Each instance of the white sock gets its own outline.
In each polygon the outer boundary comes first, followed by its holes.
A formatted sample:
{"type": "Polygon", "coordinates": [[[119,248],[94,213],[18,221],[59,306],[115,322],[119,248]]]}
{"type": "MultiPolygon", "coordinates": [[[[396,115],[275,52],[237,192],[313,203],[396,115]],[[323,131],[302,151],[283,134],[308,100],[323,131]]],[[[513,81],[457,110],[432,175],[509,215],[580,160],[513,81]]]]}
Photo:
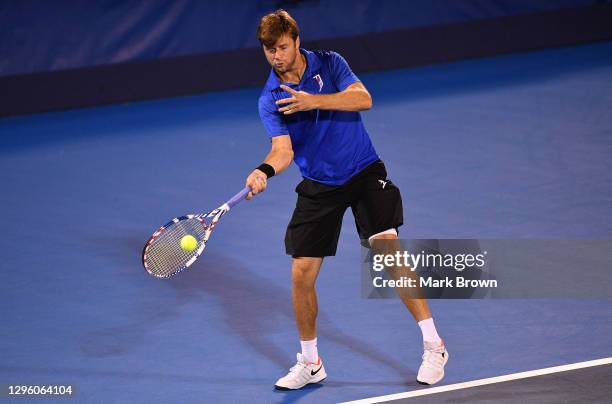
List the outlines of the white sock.
{"type": "Polygon", "coordinates": [[[307,341],[300,341],[302,353],[308,363],[318,363],[319,356],[318,355],[317,342],[317,338],[307,341]]]}
{"type": "Polygon", "coordinates": [[[418,322],[418,324],[422,332],[423,337],[423,341],[425,341],[437,343],[441,343],[442,341],[438,334],[432,318],[429,318],[418,322]]]}

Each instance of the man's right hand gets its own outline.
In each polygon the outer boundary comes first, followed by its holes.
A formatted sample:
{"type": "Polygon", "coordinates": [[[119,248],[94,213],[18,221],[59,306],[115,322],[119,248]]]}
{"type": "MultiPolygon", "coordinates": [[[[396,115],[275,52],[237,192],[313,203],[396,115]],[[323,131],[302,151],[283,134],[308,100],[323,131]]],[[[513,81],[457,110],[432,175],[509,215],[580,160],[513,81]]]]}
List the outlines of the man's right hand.
{"type": "Polygon", "coordinates": [[[267,186],[267,178],[266,174],[258,169],[256,169],[246,178],[246,186],[250,187],[252,191],[247,195],[246,200],[252,200],[253,196],[264,191],[267,186]]]}

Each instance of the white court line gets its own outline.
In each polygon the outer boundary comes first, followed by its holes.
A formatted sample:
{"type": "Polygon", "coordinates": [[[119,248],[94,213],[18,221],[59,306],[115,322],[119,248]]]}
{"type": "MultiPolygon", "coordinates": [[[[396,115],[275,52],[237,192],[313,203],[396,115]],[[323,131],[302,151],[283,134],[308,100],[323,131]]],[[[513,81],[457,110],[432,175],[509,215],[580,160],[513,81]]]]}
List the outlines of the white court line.
{"type": "Polygon", "coordinates": [[[341,404],[370,404],[401,399],[428,395],[450,391],[515,380],[528,378],[543,375],[596,366],[612,364],[612,357],[559,366],[540,369],[517,373],[465,382],[407,392],[388,395],[369,398],[343,403],[341,404]]]}

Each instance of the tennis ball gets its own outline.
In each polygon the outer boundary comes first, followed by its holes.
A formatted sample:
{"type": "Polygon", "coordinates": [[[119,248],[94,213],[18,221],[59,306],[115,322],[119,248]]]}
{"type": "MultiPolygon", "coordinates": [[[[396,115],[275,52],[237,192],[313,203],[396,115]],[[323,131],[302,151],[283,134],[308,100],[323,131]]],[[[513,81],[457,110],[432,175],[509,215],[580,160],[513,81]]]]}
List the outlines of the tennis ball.
{"type": "Polygon", "coordinates": [[[196,249],[196,248],[198,244],[196,238],[191,235],[187,235],[181,238],[180,245],[183,250],[187,252],[191,252],[196,249]]]}

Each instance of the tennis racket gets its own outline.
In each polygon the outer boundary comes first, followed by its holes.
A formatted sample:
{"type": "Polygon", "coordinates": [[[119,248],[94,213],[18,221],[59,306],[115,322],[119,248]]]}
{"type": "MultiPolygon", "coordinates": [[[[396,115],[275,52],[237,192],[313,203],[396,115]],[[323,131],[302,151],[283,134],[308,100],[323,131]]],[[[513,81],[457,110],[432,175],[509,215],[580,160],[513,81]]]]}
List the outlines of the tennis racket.
{"type": "Polygon", "coordinates": [[[246,187],[223,204],[209,213],[188,215],[175,218],[159,228],[150,238],[143,248],[142,257],[143,266],[150,275],[159,278],[166,278],[175,275],[191,266],[203,252],[210,235],[222,216],[238,203],[243,200],[250,191],[250,187],[246,187]],[[180,245],[182,237],[192,235],[197,240],[197,247],[192,251],[183,250],[180,245]]]}

